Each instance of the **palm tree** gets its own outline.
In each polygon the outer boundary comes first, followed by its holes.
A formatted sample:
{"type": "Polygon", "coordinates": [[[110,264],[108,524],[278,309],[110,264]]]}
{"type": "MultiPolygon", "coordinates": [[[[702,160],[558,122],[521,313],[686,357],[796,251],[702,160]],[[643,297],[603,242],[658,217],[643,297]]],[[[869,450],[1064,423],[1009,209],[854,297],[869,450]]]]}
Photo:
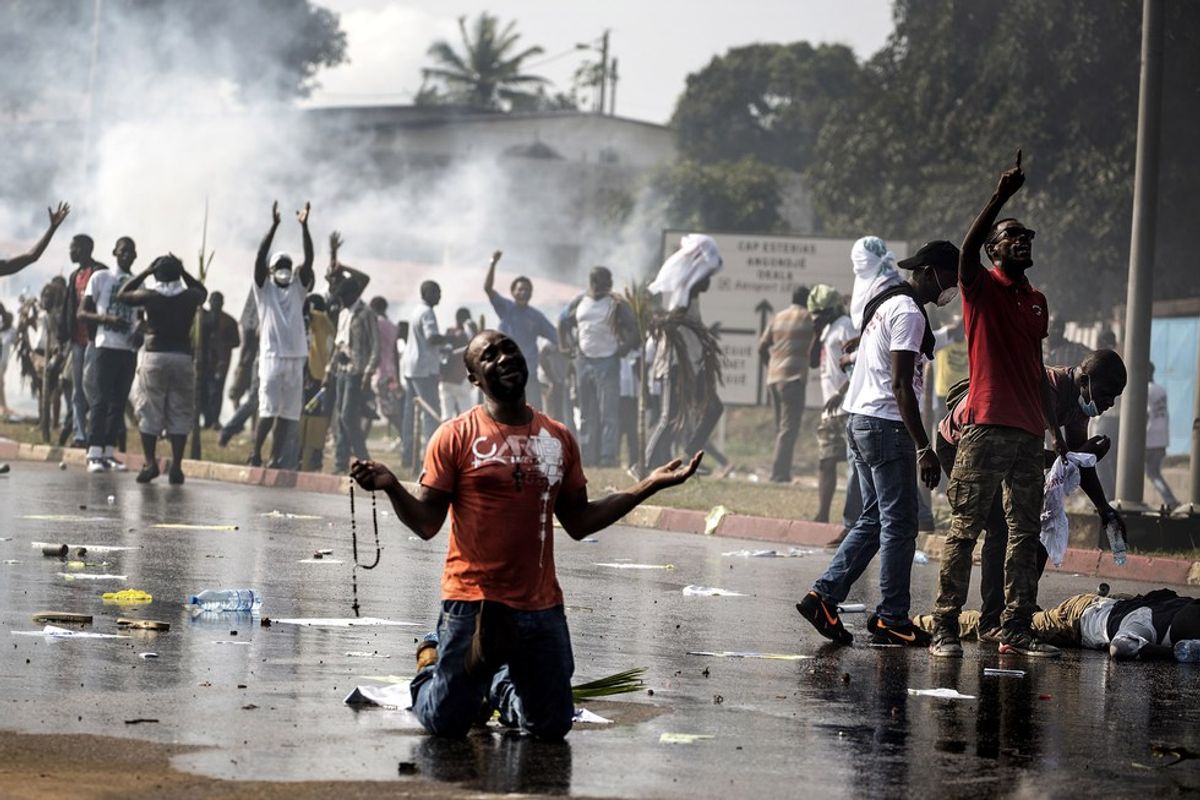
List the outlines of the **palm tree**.
{"type": "Polygon", "coordinates": [[[482,12],[474,21],[468,33],[466,16],[458,19],[462,48],[461,53],[445,40],[435,42],[427,53],[438,65],[423,69],[423,77],[435,79],[445,84],[450,99],[481,108],[496,109],[536,96],[529,88],[549,82],[541,76],[522,74],[521,65],[526,59],[544,53],[543,48],[535,46],[514,53],[520,35],[514,31],[515,22],[510,22],[500,30],[498,17],[482,12]]]}

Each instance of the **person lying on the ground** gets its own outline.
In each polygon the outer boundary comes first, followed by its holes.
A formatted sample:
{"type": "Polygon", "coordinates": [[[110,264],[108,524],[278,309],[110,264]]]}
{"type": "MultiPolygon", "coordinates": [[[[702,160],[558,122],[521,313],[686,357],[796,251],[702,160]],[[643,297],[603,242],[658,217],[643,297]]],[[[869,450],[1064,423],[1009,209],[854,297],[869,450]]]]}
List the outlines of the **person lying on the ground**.
{"type": "Polygon", "coordinates": [[[70,205],[61,201],[55,209],[47,208],[49,219],[49,226],[43,235],[30,251],[7,259],[0,259],[0,277],[16,274],[27,267],[38,261],[48,246],[58,228],[67,217],[70,211],[70,205]]]}
{"type": "MultiPolygon", "coordinates": [[[[1042,640],[1058,647],[1106,650],[1112,658],[1120,660],[1138,659],[1173,659],[1173,645],[1180,641],[1200,638],[1200,599],[1177,595],[1173,590],[1162,588],[1145,594],[1122,598],[1108,597],[1093,593],[1076,594],[1051,609],[1035,612],[1032,623],[1034,633],[1042,640]]],[[[965,610],[959,616],[960,637],[964,639],[982,638],[981,611],[965,610]]],[[[935,626],[934,616],[926,613],[913,620],[917,626],[932,633],[935,626]]]]}
{"type": "Polygon", "coordinates": [[[565,426],[526,404],[527,362],[513,339],[492,329],[473,337],[464,355],[470,382],[481,390],[485,400],[470,412],[440,425],[429,444],[417,489],[410,494],[387,467],[374,461],[354,461],[350,475],[363,489],[386,492],[400,521],[425,540],[436,536],[450,510],[451,520],[449,549],[442,581],[442,606],[436,633],[429,634],[417,649],[417,673],[411,685],[413,708],[422,725],[434,735],[463,736],[477,720],[486,720],[496,708],[503,723],[544,739],[561,739],[570,731],[574,709],[570,682],[574,665],[562,594],[555,574],[553,516],[557,516],[567,534],[577,541],[610,526],[658,491],[683,483],[694,474],[704,453],[698,451],[686,465],[675,459],[630,488],[595,501],[589,501],[577,443],[565,426]]]}
{"type": "MultiPolygon", "coordinates": [[[[1104,458],[1111,445],[1107,436],[1088,438],[1088,421],[1111,408],[1125,387],[1127,378],[1125,366],[1120,356],[1112,350],[1098,350],[1087,355],[1077,367],[1055,366],[1044,368],[1053,398],[1054,423],[1063,429],[1068,451],[1096,454],[1098,460],[1104,458]]],[[[1003,494],[998,488],[990,502],[985,524],[980,566],[983,638],[988,641],[999,640],[1002,613],[1005,607],[1004,566],[1008,541],[1008,527],[1003,506],[1003,494]]],[[[965,428],[968,380],[963,380],[951,387],[946,399],[949,411],[939,424],[935,447],[948,478],[955,462],[962,433],[965,428]]],[[[1124,536],[1125,524],[1118,512],[1108,503],[1094,467],[1080,468],[1080,487],[1093,503],[1103,525],[1114,520],[1124,536]]],[[[1038,543],[1037,574],[1042,575],[1047,558],[1047,551],[1038,543]]],[[[1058,455],[1052,451],[1044,451],[1043,462],[1048,469],[1058,455]]]]}

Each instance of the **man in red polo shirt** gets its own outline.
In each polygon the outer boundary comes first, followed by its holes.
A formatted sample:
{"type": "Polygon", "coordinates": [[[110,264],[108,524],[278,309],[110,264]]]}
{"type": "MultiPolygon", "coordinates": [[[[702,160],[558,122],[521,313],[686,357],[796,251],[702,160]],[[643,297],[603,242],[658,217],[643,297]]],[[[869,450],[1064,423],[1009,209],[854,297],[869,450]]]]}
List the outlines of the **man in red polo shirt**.
{"type": "Polygon", "coordinates": [[[1059,656],[1059,649],[1034,639],[1031,626],[1036,604],[1039,572],[1037,561],[1043,493],[1043,440],[1046,427],[1052,430],[1056,449],[1063,455],[1067,449],[1054,419],[1054,404],[1042,359],[1042,340],[1047,336],[1049,314],[1045,295],[1032,287],[1024,273],[1032,266],[1031,245],[1035,233],[1011,217],[995,222],[1002,207],[1025,183],[1018,150],[1016,165],[1002,174],[994,194],[969,229],[961,249],[959,271],[971,385],[965,403],[964,426],[947,494],[953,514],[942,557],[931,655],[961,658],[958,618],[968,592],[974,545],[985,525],[992,500],[1001,485],[1005,488],[1005,514],[1009,529],[1004,571],[1006,607],[1003,614],[1000,652],[1037,656],[1059,656]],[[993,266],[986,270],[978,257],[982,245],[993,266]]]}

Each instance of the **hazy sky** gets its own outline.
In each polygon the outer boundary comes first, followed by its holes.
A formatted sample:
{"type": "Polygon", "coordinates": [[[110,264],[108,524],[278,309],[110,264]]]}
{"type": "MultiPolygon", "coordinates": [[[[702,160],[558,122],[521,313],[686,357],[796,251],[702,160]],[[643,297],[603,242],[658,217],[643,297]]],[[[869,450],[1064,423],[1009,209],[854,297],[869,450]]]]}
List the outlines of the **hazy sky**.
{"type": "Polygon", "coordinates": [[[890,0],[703,0],[699,3],[674,0],[576,0],[566,3],[547,0],[508,0],[486,3],[475,0],[316,0],[340,14],[351,62],[318,75],[323,86],[312,98],[316,104],[408,103],[419,86],[429,44],[438,37],[458,42],[456,19],[461,15],[472,17],[485,10],[498,15],[502,21],[515,20],[524,46],[541,45],[546,54],[530,60],[530,71],[552,79],[557,89],[566,90],[575,69],[588,54],[575,49],[576,43],[597,41],[605,28],[611,29],[610,54],[618,59],[617,114],[655,122],[666,122],[684,86],[686,75],[701,68],[715,55],[735,46],[758,42],[835,42],[850,45],[862,59],[881,47],[892,27],[890,0]]]}

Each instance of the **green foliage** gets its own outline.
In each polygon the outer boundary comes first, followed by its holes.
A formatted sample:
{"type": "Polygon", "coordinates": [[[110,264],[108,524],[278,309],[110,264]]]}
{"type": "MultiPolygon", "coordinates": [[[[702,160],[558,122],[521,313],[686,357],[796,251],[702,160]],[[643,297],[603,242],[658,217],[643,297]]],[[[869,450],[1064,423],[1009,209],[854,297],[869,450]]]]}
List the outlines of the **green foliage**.
{"type": "Polygon", "coordinates": [[[444,98],[447,102],[467,105],[483,109],[506,109],[517,103],[530,103],[536,101],[538,85],[547,83],[546,78],[522,73],[523,62],[530,57],[543,54],[543,48],[536,46],[517,51],[519,35],[515,30],[516,22],[510,22],[501,29],[497,16],[482,12],[468,28],[466,17],[459,17],[460,49],[445,41],[436,41],[427,52],[435,65],[424,69],[423,76],[436,82],[444,89],[444,98]]]}
{"type": "Polygon", "coordinates": [[[680,151],[688,158],[704,161],[737,160],[750,155],[768,164],[799,170],[807,164],[819,133],[830,111],[862,91],[861,71],[852,51],[845,46],[824,44],[815,47],[804,41],[791,44],[758,44],[733,49],[713,59],[703,70],[688,77],[686,90],[677,103],[673,119],[680,151]]]}
{"type": "MultiPolygon", "coordinates": [[[[876,232],[917,242],[937,238],[960,239],[1020,146],[1028,183],[1005,211],[1041,232],[1035,246],[1034,282],[1047,292],[1053,312],[1073,318],[1100,318],[1124,298],[1137,117],[1141,3],[1131,0],[1096,3],[1085,0],[1016,0],[998,5],[964,0],[896,0],[896,29],[885,47],[867,63],[861,92],[832,110],[805,170],[826,234],[852,236],[876,232]]],[[[1200,175],[1190,141],[1198,120],[1195,99],[1200,88],[1200,5],[1168,1],[1160,207],[1158,296],[1196,288],[1189,268],[1180,263],[1196,207],[1192,194],[1200,175]]]]}
{"type": "Polygon", "coordinates": [[[752,156],[746,156],[736,161],[719,161],[708,163],[684,159],[664,169],[656,176],[655,185],[668,199],[668,217],[672,226],[689,227],[701,230],[724,230],[738,232],[758,232],[775,230],[781,226],[779,211],[781,188],[778,171],[752,156]]]}
{"type": "Polygon", "coordinates": [[[647,670],[645,667],[636,667],[595,680],[572,686],[573,700],[578,703],[591,699],[638,691],[646,687],[643,678],[647,670]]]}
{"type": "Polygon", "coordinates": [[[118,114],[127,110],[144,111],[144,92],[173,78],[228,81],[240,95],[252,99],[283,99],[310,94],[317,70],[346,60],[346,40],[337,15],[307,0],[106,0],[98,5],[91,0],[8,0],[0,5],[0,74],[7,75],[2,110],[15,115],[42,101],[77,104],[79,95],[91,85],[95,115],[118,114]],[[94,76],[91,72],[94,39],[97,44],[94,76]],[[99,19],[92,17],[98,7],[99,19]]]}

